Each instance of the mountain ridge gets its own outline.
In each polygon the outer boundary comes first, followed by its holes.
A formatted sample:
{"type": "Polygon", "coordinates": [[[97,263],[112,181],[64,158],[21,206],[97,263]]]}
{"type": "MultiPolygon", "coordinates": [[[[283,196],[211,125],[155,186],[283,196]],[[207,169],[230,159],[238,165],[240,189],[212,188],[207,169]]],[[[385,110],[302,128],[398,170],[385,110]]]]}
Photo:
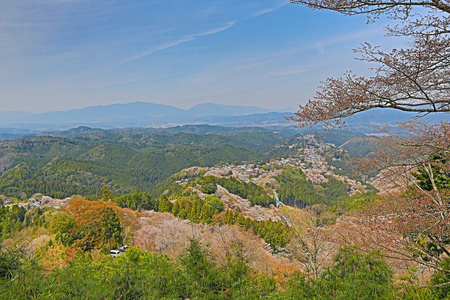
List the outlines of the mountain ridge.
{"type": "Polygon", "coordinates": [[[138,101],[124,104],[117,104],[90,106],[83,108],[64,111],[53,111],[42,113],[16,112],[0,112],[0,126],[5,126],[30,125],[36,126],[40,124],[45,125],[69,125],[72,127],[93,124],[111,123],[111,127],[117,127],[122,122],[129,127],[141,123],[149,122],[182,124],[198,122],[204,122],[203,118],[220,117],[237,117],[258,114],[274,113],[278,111],[254,106],[237,106],[209,103],[205,103],[194,106],[189,109],[184,109],[169,105],[138,101]]]}
{"type": "MultiPolygon", "coordinates": [[[[0,112],[0,128],[4,129],[0,134],[0,139],[6,138],[17,137],[17,133],[26,130],[30,132],[55,131],[65,130],[81,126],[86,126],[105,129],[133,127],[154,128],[163,128],[187,125],[207,125],[241,127],[249,126],[268,127],[288,127],[296,124],[284,118],[293,115],[292,111],[272,110],[254,106],[240,106],[208,103],[198,104],[188,109],[184,109],[169,105],[138,101],[124,104],[99,105],[65,111],[54,111],[37,114],[26,112],[0,112]]],[[[398,128],[397,121],[403,122],[412,119],[417,115],[390,109],[374,109],[369,111],[359,113],[344,120],[349,129],[366,134],[377,134],[377,127],[387,126],[392,129],[398,128]]],[[[418,121],[435,123],[449,120],[449,114],[434,114],[418,118],[418,121]]],[[[322,128],[319,125],[312,128],[322,128]]]]}

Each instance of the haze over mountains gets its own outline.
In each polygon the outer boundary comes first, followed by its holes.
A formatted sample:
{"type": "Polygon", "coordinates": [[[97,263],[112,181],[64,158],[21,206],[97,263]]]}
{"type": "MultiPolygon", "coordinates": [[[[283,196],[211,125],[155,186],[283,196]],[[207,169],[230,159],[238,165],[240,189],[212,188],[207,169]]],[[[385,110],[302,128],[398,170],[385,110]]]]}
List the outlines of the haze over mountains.
{"type": "MultiPolygon", "coordinates": [[[[189,109],[182,109],[174,106],[144,102],[135,102],[126,104],[115,104],[103,106],[92,106],[84,108],[65,111],[54,111],[38,114],[26,112],[0,112],[0,134],[6,135],[24,134],[28,131],[33,132],[64,130],[81,126],[86,126],[106,129],[111,128],[138,127],[151,128],[170,127],[191,124],[202,124],[237,127],[248,126],[277,127],[281,126],[286,127],[293,126],[294,122],[287,121],[284,117],[292,115],[294,109],[290,108],[275,110],[266,109],[254,106],[236,106],[207,103],[197,105],[189,109]]],[[[366,133],[372,133],[376,131],[370,127],[383,125],[396,126],[396,121],[406,121],[414,115],[408,113],[385,109],[383,110],[373,110],[358,114],[346,120],[349,129],[366,133]]],[[[437,122],[448,119],[448,114],[426,116],[419,121],[427,122],[437,122]]]]}
{"type": "MultiPolygon", "coordinates": [[[[276,111],[252,106],[236,106],[207,103],[198,105],[186,110],[174,106],[142,102],[135,102],[126,104],[115,104],[103,106],[94,106],[66,111],[53,111],[44,113],[36,114],[25,112],[0,112],[0,126],[36,127],[38,125],[57,125],[61,126],[74,125],[96,125],[102,127],[115,127],[146,126],[150,125],[155,126],[164,126],[170,123],[180,124],[202,122],[207,122],[213,117],[233,117],[258,114],[276,113],[276,111]]],[[[289,109],[281,110],[285,114],[289,114],[289,109]]]]}

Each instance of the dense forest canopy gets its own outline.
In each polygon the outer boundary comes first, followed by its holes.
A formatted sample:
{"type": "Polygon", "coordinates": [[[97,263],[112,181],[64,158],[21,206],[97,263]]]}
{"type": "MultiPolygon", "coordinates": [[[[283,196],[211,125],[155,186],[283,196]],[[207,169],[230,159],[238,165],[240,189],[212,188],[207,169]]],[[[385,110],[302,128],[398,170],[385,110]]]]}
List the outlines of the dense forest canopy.
{"type": "MultiPolygon", "coordinates": [[[[296,154],[296,149],[289,146],[295,139],[290,130],[283,131],[253,128],[240,128],[234,129],[209,127],[193,130],[201,133],[184,132],[176,128],[163,131],[140,130],[136,129],[128,131],[112,130],[103,130],[81,131],[77,133],[62,133],[58,136],[43,136],[0,142],[0,148],[3,158],[0,162],[0,168],[3,172],[0,177],[0,194],[17,197],[30,197],[35,193],[41,193],[58,198],[68,197],[74,195],[82,195],[93,198],[98,197],[102,186],[107,185],[116,195],[132,193],[135,189],[157,196],[158,185],[173,174],[191,166],[209,167],[221,163],[232,163],[246,161],[265,161],[277,157],[296,154]]],[[[353,136],[344,133],[334,134],[335,139],[347,139],[353,136]]]]}

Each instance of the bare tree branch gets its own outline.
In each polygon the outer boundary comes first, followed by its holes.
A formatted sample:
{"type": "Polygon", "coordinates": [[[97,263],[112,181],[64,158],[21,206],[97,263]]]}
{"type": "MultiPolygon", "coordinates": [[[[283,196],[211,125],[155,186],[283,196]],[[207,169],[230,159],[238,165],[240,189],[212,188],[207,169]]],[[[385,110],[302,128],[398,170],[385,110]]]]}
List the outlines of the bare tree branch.
{"type": "Polygon", "coordinates": [[[365,42],[354,52],[360,55],[357,59],[363,61],[377,64],[373,69],[374,75],[369,77],[360,77],[349,71],[339,78],[328,78],[317,91],[315,96],[304,105],[300,106],[298,111],[288,119],[297,122],[298,126],[310,126],[322,123],[331,127],[339,127],[343,125],[342,119],[364,111],[376,108],[388,108],[415,113],[420,116],[430,113],[443,112],[450,113],[450,4],[448,0],[415,1],[329,0],[295,0],[290,2],[305,4],[313,8],[333,10],[347,15],[366,14],[370,17],[376,17],[382,14],[386,14],[394,20],[400,20],[396,25],[386,27],[389,36],[403,36],[409,41],[406,47],[386,52],[365,42]],[[429,9],[425,15],[413,14],[412,10],[416,5],[429,9]]]}

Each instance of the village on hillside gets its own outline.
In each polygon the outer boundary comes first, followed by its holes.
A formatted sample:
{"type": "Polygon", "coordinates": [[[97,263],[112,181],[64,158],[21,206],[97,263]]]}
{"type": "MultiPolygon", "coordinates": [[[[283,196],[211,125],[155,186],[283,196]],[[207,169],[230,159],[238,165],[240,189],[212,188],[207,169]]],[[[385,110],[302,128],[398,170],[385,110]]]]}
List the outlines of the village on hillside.
{"type": "MultiPolygon", "coordinates": [[[[306,174],[308,179],[315,185],[319,185],[327,182],[329,178],[335,178],[349,185],[349,195],[354,195],[360,193],[364,193],[367,186],[356,180],[350,178],[349,175],[339,175],[333,171],[337,168],[327,163],[323,155],[323,151],[330,151],[343,152],[346,151],[332,144],[326,143],[319,139],[315,135],[309,134],[297,138],[298,143],[291,143],[288,147],[297,149],[297,154],[291,157],[272,159],[264,164],[258,165],[250,163],[236,165],[230,164],[219,166],[203,168],[195,167],[189,168],[182,171],[186,174],[197,172],[201,169],[206,170],[203,176],[214,176],[218,177],[227,176],[233,177],[243,182],[252,182],[261,186],[274,181],[273,177],[280,174],[284,168],[289,167],[299,168],[306,174]]],[[[188,179],[176,181],[180,184],[186,183],[188,179]]],[[[339,160],[339,158],[333,158],[333,160],[339,160]]]]}
{"type": "MultiPolygon", "coordinates": [[[[212,167],[192,167],[182,170],[181,173],[187,174],[198,173],[203,170],[203,176],[210,176],[221,177],[226,176],[235,178],[244,183],[252,182],[260,186],[277,181],[273,178],[280,174],[286,167],[300,168],[310,182],[315,185],[319,185],[327,182],[331,177],[341,181],[349,186],[349,195],[353,195],[366,192],[367,186],[360,182],[349,177],[349,175],[340,175],[333,171],[337,168],[328,163],[323,156],[324,151],[343,152],[346,151],[332,144],[323,142],[321,139],[311,134],[296,137],[296,141],[287,145],[280,145],[296,149],[296,154],[290,157],[275,158],[265,163],[258,165],[251,162],[236,165],[232,164],[225,164],[212,167]]],[[[4,206],[11,206],[16,205],[28,209],[38,207],[49,207],[58,208],[70,202],[71,198],[57,199],[38,193],[28,199],[22,200],[8,198],[3,196],[0,200],[4,206]]],[[[176,183],[181,184],[185,184],[190,181],[187,177],[183,179],[177,180],[176,183]]],[[[332,160],[340,160],[333,156],[332,160]]],[[[273,193],[267,193],[272,197],[273,193]]]]}

